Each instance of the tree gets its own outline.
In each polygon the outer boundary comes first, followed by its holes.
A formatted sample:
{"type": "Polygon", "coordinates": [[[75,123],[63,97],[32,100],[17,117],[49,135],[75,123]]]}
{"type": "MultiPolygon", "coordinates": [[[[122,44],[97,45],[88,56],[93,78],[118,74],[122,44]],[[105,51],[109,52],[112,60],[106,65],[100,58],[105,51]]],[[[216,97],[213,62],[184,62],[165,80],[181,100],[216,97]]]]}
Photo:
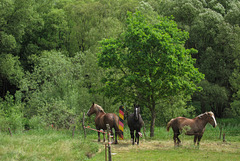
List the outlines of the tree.
{"type": "Polygon", "coordinates": [[[41,117],[44,122],[48,124],[54,123],[58,127],[68,127],[72,118],[74,118],[84,107],[85,102],[89,97],[87,89],[84,89],[82,85],[83,83],[82,78],[82,70],[80,62],[82,61],[81,57],[71,58],[67,57],[60,52],[53,51],[47,52],[47,51],[38,56],[32,56],[31,62],[34,64],[34,68],[32,72],[27,72],[24,78],[21,82],[20,90],[25,94],[23,99],[26,103],[25,109],[25,113],[28,118],[35,116],[41,117]],[[84,105],[80,106],[78,104],[84,104],[84,105]]]}
{"type": "MultiPolygon", "coordinates": [[[[230,102],[237,98],[234,95],[236,91],[233,91],[234,88],[229,80],[234,71],[236,72],[238,67],[236,63],[234,63],[239,55],[239,48],[238,50],[239,38],[238,34],[240,11],[239,13],[240,6],[240,2],[236,0],[228,1],[218,0],[205,1],[199,0],[189,0],[175,1],[168,0],[159,2],[160,5],[153,5],[159,13],[166,16],[171,15],[175,16],[175,20],[180,28],[189,32],[190,37],[185,46],[188,48],[195,47],[199,52],[193,57],[197,59],[196,67],[199,67],[199,71],[205,74],[206,82],[201,83],[203,90],[194,97],[192,101],[196,103],[200,100],[199,112],[207,109],[207,107],[211,107],[217,117],[222,117],[226,114],[225,111],[229,114],[230,102]],[[220,100],[216,95],[222,98],[228,97],[228,99],[221,99],[222,103],[216,103],[220,100]],[[204,101],[203,96],[212,98],[204,101]],[[215,89],[216,93],[211,92],[209,89],[215,89]],[[215,102],[214,105],[210,102],[215,102]],[[207,95],[211,93],[211,96],[207,95]],[[197,96],[201,95],[201,97],[197,96]]],[[[155,0],[151,0],[152,5],[156,3],[155,0]]]]}
{"type": "Polygon", "coordinates": [[[16,89],[19,87],[19,83],[22,78],[23,78],[24,74],[23,69],[19,60],[19,57],[15,56],[14,56],[11,54],[0,54],[0,92],[0,97],[4,98],[4,97],[7,93],[7,91],[10,91],[11,94],[14,94],[16,89]],[[11,87],[10,89],[8,88],[11,87]]]}
{"type": "Polygon", "coordinates": [[[136,102],[149,108],[151,112],[151,117],[150,136],[154,137],[154,130],[156,115],[156,105],[163,99],[180,94],[190,95],[199,88],[195,85],[205,77],[194,66],[195,60],[191,58],[191,54],[198,52],[194,49],[185,49],[184,44],[188,37],[188,33],[178,29],[176,24],[171,18],[161,17],[158,16],[156,19],[146,19],[142,13],[138,11],[135,14],[129,13],[126,23],[127,27],[125,32],[124,32],[117,38],[106,39],[101,41],[101,51],[98,55],[98,64],[107,71],[103,82],[105,83],[102,90],[106,96],[114,98],[116,102],[136,102]]]}

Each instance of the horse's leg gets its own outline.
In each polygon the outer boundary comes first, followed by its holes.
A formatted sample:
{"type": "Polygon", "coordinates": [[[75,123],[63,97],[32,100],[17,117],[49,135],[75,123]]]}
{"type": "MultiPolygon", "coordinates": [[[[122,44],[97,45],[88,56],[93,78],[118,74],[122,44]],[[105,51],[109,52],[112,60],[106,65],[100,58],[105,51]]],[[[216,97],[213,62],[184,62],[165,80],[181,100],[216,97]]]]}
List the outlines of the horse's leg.
{"type": "Polygon", "coordinates": [[[105,130],[103,130],[103,142],[105,142],[105,130]]]}
{"type": "Polygon", "coordinates": [[[135,144],[137,141],[137,129],[135,132],[135,144]]]}
{"type": "Polygon", "coordinates": [[[194,135],[194,146],[196,143],[198,135],[194,135]]]}
{"type": "Polygon", "coordinates": [[[130,130],[131,139],[132,141],[132,145],[134,145],[134,130],[130,130]]]}
{"type": "Polygon", "coordinates": [[[138,132],[140,131],[136,130],[136,135],[137,145],[139,145],[139,133],[138,132]]]}
{"type": "Polygon", "coordinates": [[[198,135],[198,141],[197,145],[199,146],[201,138],[202,138],[202,135],[198,135]]]}
{"type": "Polygon", "coordinates": [[[118,133],[115,128],[115,144],[118,144],[117,137],[118,134],[116,133],[118,133]]]}
{"type": "Polygon", "coordinates": [[[98,132],[98,142],[100,142],[100,132],[98,132]]]}
{"type": "Polygon", "coordinates": [[[177,134],[175,132],[173,138],[174,142],[174,146],[178,145],[176,143],[177,134]]]}
{"type": "Polygon", "coordinates": [[[178,129],[176,135],[177,141],[177,143],[178,147],[181,142],[178,136],[180,135],[180,131],[178,129]]]}
{"type": "Polygon", "coordinates": [[[115,133],[115,142],[114,140],[114,136],[113,129],[111,129],[112,142],[115,144],[118,144],[117,137],[117,133],[115,128],[114,127],[115,133]]]}
{"type": "Polygon", "coordinates": [[[177,141],[178,147],[181,142],[178,136],[181,134],[177,134],[177,138],[178,142],[177,141]]]}

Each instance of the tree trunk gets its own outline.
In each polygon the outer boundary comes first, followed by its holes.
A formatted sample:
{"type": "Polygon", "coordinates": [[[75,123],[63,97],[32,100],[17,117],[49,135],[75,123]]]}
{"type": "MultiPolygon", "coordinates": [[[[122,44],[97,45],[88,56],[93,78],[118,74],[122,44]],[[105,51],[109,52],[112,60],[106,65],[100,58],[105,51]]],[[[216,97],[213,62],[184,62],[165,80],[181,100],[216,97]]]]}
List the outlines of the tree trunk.
{"type": "Polygon", "coordinates": [[[154,106],[151,110],[151,120],[150,133],[150,137],[154,137],[154,130],[156,117],[155,108],[154,106]]]}

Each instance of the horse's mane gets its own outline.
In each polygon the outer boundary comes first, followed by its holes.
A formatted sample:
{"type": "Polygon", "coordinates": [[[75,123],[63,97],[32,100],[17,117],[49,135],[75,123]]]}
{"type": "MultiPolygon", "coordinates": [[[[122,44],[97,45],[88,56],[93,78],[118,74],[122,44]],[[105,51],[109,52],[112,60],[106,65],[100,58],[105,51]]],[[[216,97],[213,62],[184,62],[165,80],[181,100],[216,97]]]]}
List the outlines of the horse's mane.
{"type": "Polygon", "coordinates": [[[101,106],[97,104],[95,104],[95,106],[98,110],[103,112],[104,114],[105,112],[101,106]]]}
{"type": "Polygon", "coordinates": [[[204,113],[203,113],[197,116],[197,118],[201,118],[209,113],[210,113],[214,114],[211,112],[206,112],[204,113]]]}
{"type": "Polygon", "coordinates": [[[207,113],[211,113],[209,114],[213,115],[215,114],[211,111],[207,113]]]}

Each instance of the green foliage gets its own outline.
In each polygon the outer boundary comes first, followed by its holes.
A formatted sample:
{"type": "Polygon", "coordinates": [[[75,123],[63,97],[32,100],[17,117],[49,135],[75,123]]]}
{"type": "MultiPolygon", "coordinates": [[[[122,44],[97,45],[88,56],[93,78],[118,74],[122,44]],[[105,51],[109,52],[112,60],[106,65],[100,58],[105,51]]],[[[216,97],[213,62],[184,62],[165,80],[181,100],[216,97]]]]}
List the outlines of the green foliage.
{"type": "Polygon", "coordinates": [[[227,22],[233,25],[239,25],[240,9],[239,11],[240,7],[240,2],[238,1],[230,1],[228,4],[229,10],[226,15],[225,17],[227,22]]]}
{"type": "Polygon", "coordinates": [[[198,111],[200,112],[211,111],[211,110],[215,113],[216,117],[221,116],[222,112],[226,110],[227,105],[226,103],[228,99],[229,95],[229,94],[226,88],[215,84],[209,83],[208,81],[204,80],[199,85],[204,88],[203,89],[201,92],[196,93],[196,95],[195,97],[202,102],[201,109],[203,111],[198,111]]]}
{"type": "MultiPolygon", "coordinates": [[[[200,111],[205,111],[204,106],[211,106],[213,111],[218,110],[218,117],[226,116],[226,110],[231,113],[230,103],[237,97],[228,94],[234,93],[230,78],[232,74],[239,66],[233,62],[238,61],[239,53],[239,20],[239,1],[218,1],[214,0],[208,1],[194,0],[172,1],[165,1],[157,2],[162,4],[160,5],[152,5],[160,14],[169,16],[173,15],[179,27],[189,32],[190,37],[186,44],[188,48],[194,47],[198,50],[198,54],[194,55],[197,60],[196,66],[199,67],[199,71],[205,74],[205,79],[209,82],[219,86],[225,89],[221,97],[228,95],[228,97],[223,104],[219,104],[214,106],[201,101],[200,111]]],[[[151,4],[158,3],[152,0],[151,4]]],[[[210,97],[215,98],[214,94],[210,96],[210,97]]]]}
{"type": "Polygon", "coordinates": [[[26,111],[28,117],[37,116],[42,118],[46,124],[50,124],[54,123],[56,127],[62,128],[63,127],[69,127],[69,124],[74,122],[74,118],[84,109],[87,108],[86,106],[90,97],[87,90],[83,86],[83,74],[81,66],[81,62],[85,59],[79,55],[74,58],[69,58],[61,54],[60,52],[53,51],[51,52],[44,52],[40,57],[32,58],[32,61],[35,61],[35,67],[33,72],[26,75],[25,79],[22,79],[21,90],[26,93],[25,97],[27,102],[26,111]],[[79,106],[79,104],[84,104],[84,106],[79,106]]]}
{"type": "Polygon", "coordinates": [[[30,129],[34,129],[38,130],[43,129],[47,127],[46,123],[41,116],[33,116],[28,120],[27,124],[28,124],[30,129]]]}
{"type": "Polygon", "coordinates": [[[70,55],[74,55],[75,53],[80,51],[84,52],[90,49],[93,50],[97,50],[98,43],[101,39],[110,37],[114,37],[120,33],[123,29],[123,23],[118,19],[122,19],[122,14],[126,14],[127,11],[123,10],[124,11],[120,10],[120,1],[116,2],[117,1],[110,1],[106,2],[104,1],[74,1],[65,6],[66,13],[69,19],[70,30],[68,39],[69,43],[68,50],[70,55]]]}
{"type": "Polygon", "coordinates": [[[231,117],[231,116],[235,117],[239,117],[240,115],[240,98],[239,100],[240,96],[240,92],[238,91],[236,94],[236,98],[238,98],[234,100],[231,104],[231,110],[225,111],[227,112],[227,116],[231,117]]]}
{"type": "Polygon", "coordinates": [[[93,101],[101,105],[106,112],[116,112],[120,103],[124,103],[131,107],[133,102],[141,104],[143,115],[148,121],[154,113],[161,113],[156,118],[156,124],[163,124],[171,117],[180,115],[185,116],[192,116],[195,110],[197,114],[210,110],[214,111],[217,117],[237,117],[239,113],[239,76],[240,30],[239,26],[240,8],[240,0],[184,0],[180,1],[166,0],[150,0],[146,1],[136,0],[94,0],[90,1],[82,0],[0,0],[0,95],[3,100],[0,104],[4,104],[8,90],[14,99],[19,99],[10,106],[13,111],[19,111],[20,107],[22,112],[6,116],[6,111],[0,110],[1,120],[6,126],[10,122],[16,122],[24,116],[25,120],[20,124],[29,124],[33,128],[39,129],[53,122],[59,127],[69,127],[69,118],[75,118],[88,110],[90,105],[93,101]],[[99,41],[104,40],[106,54],[102,63],[105,68],[99,68],[97,57],[100,45],[99,41]],[[194,85],[199,81],[194,81],[194,76],[202,78],[194,74],[199,72],[193,68],[198,67],[200,72],[204,73],[206,81],[201,82],[199,86],[194,85]],[[203,88],[202,92],[196,94],[192,99],[188,97],[199,87],[203,88]],[[148,104],[155,101],[156,110],[152,114],[148,104]],[[128,17],[128,11],[133,13],[137,10],[143,14],[134,14],[128,17]],[[61,117],[57,123],[56,117],[61,117]],[[153,96],[152,90],[157,91],[153,96]],[[119,103],[112,106],[112,102],[119,103]],[[198,49],[198,54],[193,48],[198,49]],[[62,120],[68,119],[67,123],[62,120]],[[104,87],[102,91],[97,90],[104,87]],[[102,95],[103,90],[106,95],[102,95]]]}
{"type": "Polygon", "coordinates": [[[5,100],[0,99],[0,123],[1,121],[0,127],[0,131],[8,131],[8,129],[9,127],[12,132],[22,131],[24,127],[25,121],[25,120],[23,116],[23,104],[22,104],[19,102],[15,102],[13,96],[8,93],[5,97],[5,100]]]}
{"type": "Polygon", "coordinates": [[[155,107],[161,99],[169,98],[171,96],[175,96],[181,93],[185,96],[192,95],[190,94],[199,88],[195,85],[204,77],[194,66],[195,60],[190,56],[197,51],[193,49],[185,49],[183,45],[188,37],[188,33],[178,29],[176,23],[171,19],[164,17],[158,17],[155,19],[148,19],[144,17],[145,16],[138,11],[133,14],[129,13],[126,23],[128,28],[117,38],[106,39],[101,42],[101,51],[98,55],[98,62],[99,66],[105,69],[108,69],[104,80],[103,78],[104,85],[102,89],[106,96],[115,99],[115,102],[137,102],[149,108],[152,114],[152,126],[154,126],[156,116],[155,111],[155,107]]]}
{"type": "Polygon", "coordinates": [[[160,126],[159,125],[163,126],[166,125],[167,122],[173,118],[179,117],[180,116],[189,118],[193,118],[195,115],[195,107],[190,104],[186,104],[191,100],[191,97],[190,96],[186,98],[182,95],[176,95],[178,96],[169,97],[169,99],[163,100],[161,102],[159,106],[162,106],[157,110],[158,116],[157,123],[161,123],[156,125],[160,126]]]}
{"type": "MultiPolygon", "coordinates": [[[[24,72],[21,65],[18,57],[14,56],[11,54],[1,54],[0,57],[0,67],[1,65],[0,73],[0,77],[5,79],[9,80],[10,83],[18,86],[20,81],[23,77],[24,76],[24,72]]],[[[4,82],[0,81],[0,85],[4,82]]]]}
{"type": "MultiPolygon", "coordinates": [[[[228,116],[233,116],[238,117],[240,113],[240,87],[239,83],[240,79],[240,58],[239,60],[240,48],[239,41],[238,41],[240,37],[239,36],[240,34],[236,34],[235,37],[236,43],[235,47],[237,52],[234,55],[235,60],[234,61],[234,65],[236,66],[233,71],[231,77],[230,75],[229,81],[231,85],[231,88],[233,92],[232,99],[233,97],[233,102],[231,104],[231,109],[227,112],[231,115],[228,116]]],[[[236,29],[237,33],[240,33],[240,29],[238,26],[236,29]]]]}
{"type": "Polygon", "coordinates": [[[8,35],[7,33],[3,32],[0,33],[0,37],[1,43],[0,41],[1,47],[0,52],[3,53],[14,52],[14,49],[15,51],[17,44],[16,46],[16,41],[13,35],[8,35]]]}
{"type": "Polygon", "coordinates": [[[176,27],[176,24],[172,21],[165,18],[159,18],[157,24],[151,24],[146,21],[138,11],[134,16],[129,15],[127,22],[128,26],[127,31],[123,33],[121,37],[117,39],[107,39],[102,42],[102,50],[99,56],[99,65],[104,68],[112,68],[119,72],[123,73],[119,80],[115,78],[115,75],[110,71],[109,77],[106,86],[107,89],[111,88],[113,88],[111,96],[117,95],[124,100],[128,98],[133,99],[137,93],[145,97],[143,101],[151,95],[155,97],[163,98],[181,91],[184,89],[187,93],[194,89],[194,81],[197,81],[202,78],[201,74],[197,76],[197,70],[191,64],[195,62],[191,58],[190,54],[196,52],[195,50],[185,50],[182,46],[182,44],[186,39],[188,35],[184,32],[180,32],[176,27]],[[134,91],[129,92],[125,92],[125,96],[117,94],[120,91],[115,89],[121,86],[120,90],[124,90],[129,87],[134,91]],[[152,89],[156,92],[153,95],[152,89]],[[192,84],[189,80],[193,80],[192,84]],[[114,83],[115,81],[119,83],[114,83]]]}

